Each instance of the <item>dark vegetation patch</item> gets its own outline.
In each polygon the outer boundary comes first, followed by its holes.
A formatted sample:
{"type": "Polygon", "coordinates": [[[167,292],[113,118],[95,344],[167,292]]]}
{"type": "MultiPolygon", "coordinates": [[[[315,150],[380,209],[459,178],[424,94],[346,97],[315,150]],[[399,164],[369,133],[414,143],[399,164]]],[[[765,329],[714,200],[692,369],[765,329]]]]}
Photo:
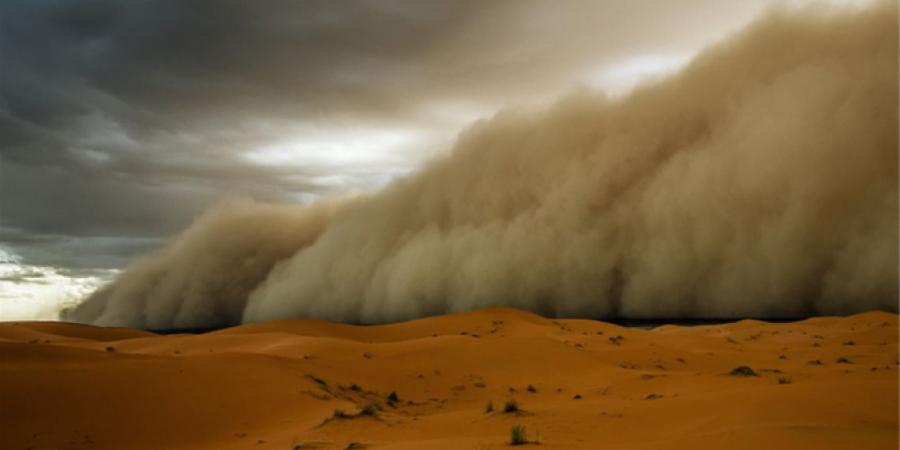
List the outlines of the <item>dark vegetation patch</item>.
{"type": "Polygon", "coordinates": [[[753,377],[757,377],[758,375],[753,369],[748,366],[740,366],[733,369],[728,375],[734,376],[753,377]]]}

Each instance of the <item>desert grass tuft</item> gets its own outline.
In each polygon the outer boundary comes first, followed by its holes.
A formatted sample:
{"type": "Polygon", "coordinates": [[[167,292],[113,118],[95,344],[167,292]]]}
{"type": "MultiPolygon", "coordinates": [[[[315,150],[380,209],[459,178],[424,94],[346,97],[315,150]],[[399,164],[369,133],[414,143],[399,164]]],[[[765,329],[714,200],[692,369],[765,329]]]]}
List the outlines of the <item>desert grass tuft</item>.
{"type": "Polygon", "coordinates": [[[387,401],[390,403],[395,403],[399,401],[399,398],[396,392],[397,391],[392,391],[387,397],[387,401]]]}
{"type": "Polygon", "coordinates": [[[748,366],[740,366],[733,369],[730,373],[731,377],[732,376],[757,377],[758,375],[753,369],[748,366]]]}
{"type": "Polygon", "coordinates": [[[307,373],[307,377],[311,379],[313,381],[321,386],[327,386],[327,382],[323,379],[320,378],[314,375],[308,374],[307,373]]]}
{"type": "Polygon", "coordinates": [[[510,430],[510,445],[514,446],[528,444],[529,442],[527,438],[526,427],[520,424],[513,424],[510,430]]]}
{"type": "Polygon", "coordinates": [[[364,416],[375,416],[382,408],[380,404],[376,402],[372,402],[365,405],[361,408],[359,415],[364,416]]]}

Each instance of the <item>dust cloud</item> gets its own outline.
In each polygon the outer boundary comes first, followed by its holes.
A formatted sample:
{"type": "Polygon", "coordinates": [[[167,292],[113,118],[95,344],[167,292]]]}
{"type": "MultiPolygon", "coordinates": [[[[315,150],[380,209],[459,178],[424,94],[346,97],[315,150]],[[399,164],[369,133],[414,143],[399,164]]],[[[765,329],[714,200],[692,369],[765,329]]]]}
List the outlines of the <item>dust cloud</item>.
{"type": "Polygon", "coordinates": [[[558,317],[688,318],[781,317],[898,309],[898,13],[896,3],[885,1],[862,10],[772,11],[735,36],[704,51],[677,75],[642,86],[624,98],[609,98],[598,92],[578,91],[542,111],[505,110],[461,133],[451,153],[368,197],[306,206],[270,206],[245,201],[216,207],[159,253],[137,260],[114,282],[63,315],[68,320],[159,328],[220,325],[288,318],[315,318],[355,322],[388,322],[492,306],[510,306],[558,317]]]}

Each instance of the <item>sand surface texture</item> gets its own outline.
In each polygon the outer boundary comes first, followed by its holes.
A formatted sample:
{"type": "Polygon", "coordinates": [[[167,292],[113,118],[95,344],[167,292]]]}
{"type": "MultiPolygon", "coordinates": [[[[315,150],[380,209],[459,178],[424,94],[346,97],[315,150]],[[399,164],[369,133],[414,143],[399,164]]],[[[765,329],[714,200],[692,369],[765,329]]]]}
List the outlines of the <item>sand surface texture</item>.
{"type": "Polygon", "coordinates": [[[160,335],[136,330],[55,323],[0,323],[0,449],[345,449],[478,449],[507,448],[513,424],[525,425],[528,441],[540,440],[540,449],[896,449],[898,444],[898,315],[871,312],[845,318],[817,318],[783,325],[752,321],[707,326],[664,326],[647,330],[585,320],[552,320],[515,310],[492,309],[383,326],[354,326],[315,321],[284,321],[242,326],[199,335],[160,335]],[[520,411],[503,412],[506,401],[516,399],[520,411]]]}

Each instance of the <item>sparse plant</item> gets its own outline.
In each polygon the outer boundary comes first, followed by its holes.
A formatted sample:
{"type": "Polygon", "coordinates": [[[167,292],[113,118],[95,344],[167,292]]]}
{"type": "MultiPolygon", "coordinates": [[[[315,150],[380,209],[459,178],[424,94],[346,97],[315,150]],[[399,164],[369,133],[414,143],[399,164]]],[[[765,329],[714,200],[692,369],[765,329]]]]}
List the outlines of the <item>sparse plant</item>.
{"type": "Polygon", "coordinates": [[[527,387],[527,392],[532,393],[536,393],[537,391],[537,390],[534,386],[529,384],[527,387]]]}
{"type": "Polygon", "coordinates": [[[327,386],[327,385],[326,381],[320,378],[315,376],[316,375],[307,374],[308,379],[309,378],[316,383],[322,386],[327,386]]]}
{"type": "Polygon", "coordinates": [[[511,426],[510,435],[510,445],[516,446],[517,445],[523,445],[529,443],[527,436],[526,430],[525,426],[519,424],[515,424],[511,426]]]}
{"type": "Polygon", "coordinates": [[[778,384],[783,385],[792,383],[792,379],[789,377],[779,377],[778,382],[778,384]]]}
{"type": "Polygon", "coordinates": [[[396,392],[394,391],[392,391],[387,397],[387,401],[390,403],[395,403],[399,401],[399,398],[396,392]]]}
{"type": "Polygon", "coordinates": [[[736,376],[755,377],[759,375],[752,369],[748,366],[740,366],[733,369],[730,373],[731,376],[736,376]]]}
{"type": "Polygon", "coordinates": [[[333,412],[333,417],[339,419],[350,418],[351,416],[341,409],[335,409],[333,412]]]}
{"type": "Polygon", "coordinates": [[[486,404],[485,409],[485,413],[488,414],[492,413],[494,410],[493,402],[491,401],[490,401],[486,404]]]}
{"type": "Polygon", "coordinates": [[[380,404],[376,402],[372,402],[374,403],[369,403],[363,406],[360,411],[359,415],[364,416],[374,416],[382,409],[380,404]]]}
{"type": "Polygon", "coordinates": [[[519,411],[519,407],[517,401],[514,399],[510,399],[505,402],[503,410],[504,413],[512,413],[517,412],[519,411]]]}
{"type": "Polygon", "coordinates": [[[839,357],[836,361],[836,363],[843,364],[852,364],[852,363],[848,358],[841,356],[843,357],[839,357]]]}

